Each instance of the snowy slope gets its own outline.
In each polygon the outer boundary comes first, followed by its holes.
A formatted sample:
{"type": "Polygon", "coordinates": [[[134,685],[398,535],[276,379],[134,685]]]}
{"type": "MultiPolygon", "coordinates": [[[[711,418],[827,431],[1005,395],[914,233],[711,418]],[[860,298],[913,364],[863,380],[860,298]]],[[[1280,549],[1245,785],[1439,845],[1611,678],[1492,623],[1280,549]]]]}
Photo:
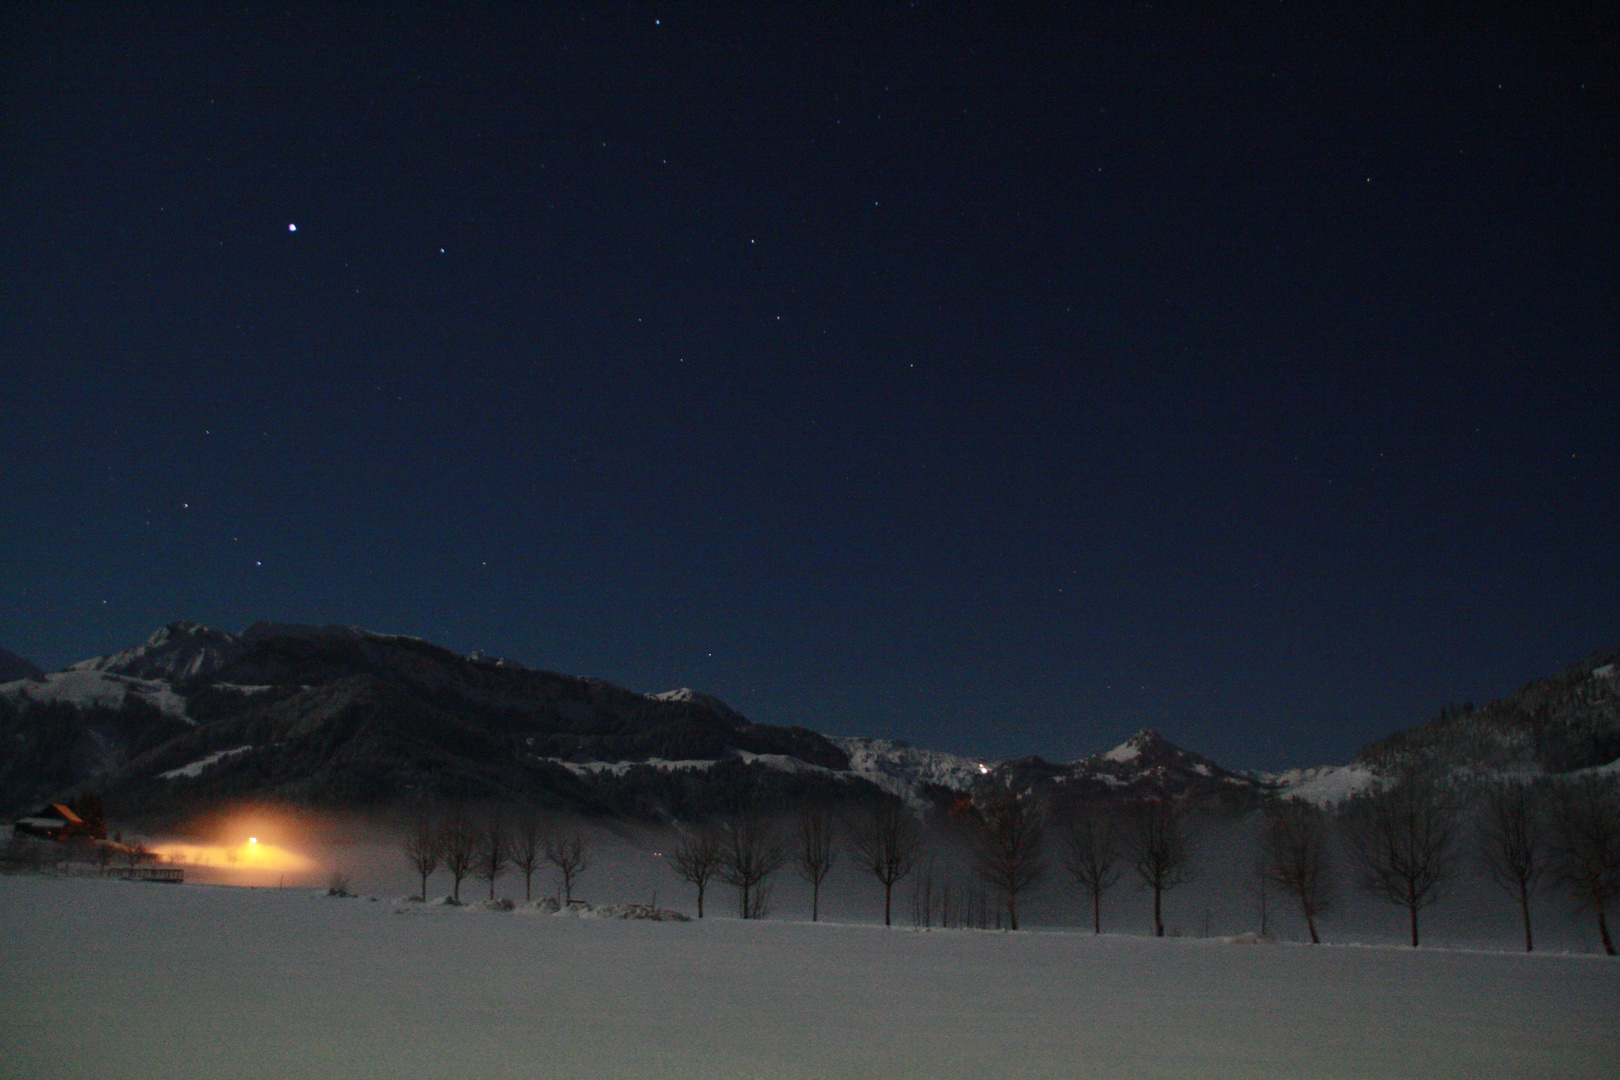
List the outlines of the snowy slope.
{"type": "Polygon", "coordinates": [[[1379,780],[1378,774],[1363,765],[1353,764],[1345,766],[1326,766],[1304,769],[1295,769],[1267,775],[1265,779],[1276,784],[1281,795],[1302,799],[1320,806],[1329,807],[1345,801],[1357,794],[1371,789],[1379,780]]]}
{"type": "Polygon", "coordinates": [[[923,750],[902,742],[870,738],[834,738],[833,742],[850,756],[849,772],[893,793],[909,799],[915,798],[921,784],[930,784],[958,791],[967,791],[996,764],[939,751],[923,750]]]}
{"type": "Polygon", "coordinates": [[[47,675],[40,681],[20,680],[0,685],[0,695],[15,703],[24,701],[65,703],[84,708],[120,709],[130,697],[146,702],[165,714],[188,722],[185,700],[175,692],[170,684],[160,680],[135,678],[107,671],[75,667],[47,675]]]}

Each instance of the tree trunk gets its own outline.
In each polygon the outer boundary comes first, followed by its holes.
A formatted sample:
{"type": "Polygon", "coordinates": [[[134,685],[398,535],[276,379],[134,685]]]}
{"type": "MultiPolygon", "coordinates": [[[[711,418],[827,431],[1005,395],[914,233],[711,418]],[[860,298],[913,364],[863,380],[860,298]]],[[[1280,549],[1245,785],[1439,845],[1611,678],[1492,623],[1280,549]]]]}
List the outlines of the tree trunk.
{"type": "Polygon", "coordinates": [[[812,905],[812,921],[815,922],[819,920],[819,882],[813,882],[812,905]]]}
{"type": "Polygon", "coordinates": [[[1164,937],[1164,928],[1162,918],[1162,910],[1161,905],[1162,893],[1162,889],[1156,886],[1154,887],[1154,916],[1155,936],[1160,937],[1164,937]]]}
{"type": "Polygon", "coordinates": [[[1093,912],[1094,934],[1100,935],[1100,892],[1093,894],[1093,912]]]}
{"type": "Polygon", "coordinates": [[[1018,929],[1018,924],[1016,910],[1016,894],[1009,892],[1007,900],[1007,904],[1009,920],[1009,929],[1015,931],[1018,929]]]}
{"type": "Polygon", "coordinates": [[[1314,911],[1307,905],[1304,909],[1304,913],[1312,945],[1320,944],[1318,933],[1314,918],[1314,911]]]}
{"type": "Polygon", "coordinates": [[[885,926],[891,926],[891,910],[892,882],[885,882],[885,926]]]}
{"type": "Polygon", "coordinates": [[[1534,951],[1531,917],[1528,892],[1521,892],[1519,899],[1523,918],[1525,947],[1526,951],[1530,952],[1534,951]]]}
{"type": "Polygon", "coordinates": [[[1606,954],[1612,956],[1617,955],[1615,946],[1610,933],[1606,917],[1606,913],[1602,898],[1598,897],[1596,901],[1596,911],[1600,933],[1606,954]]]}
{"type": "Polygon", "coordinates": [[[704,916],[704,902],[705,888],[703,884],[699,884],[698,888],[697,905],[697,917],[701,920],[704,916]]]}
{"type": "Polygon", "coordinates": [[[1410,942],[1412,947],[1419,947],[1418,907],[1415,904],[1409,905],[1410,929],[1410,942]]]}
{"type": "Polygon", "coordinates": [[[428,898],[427,893],[427,884],[428,874],[421,874],[421,880],[422,882],[420,895],[425,902],[428,898]]]}

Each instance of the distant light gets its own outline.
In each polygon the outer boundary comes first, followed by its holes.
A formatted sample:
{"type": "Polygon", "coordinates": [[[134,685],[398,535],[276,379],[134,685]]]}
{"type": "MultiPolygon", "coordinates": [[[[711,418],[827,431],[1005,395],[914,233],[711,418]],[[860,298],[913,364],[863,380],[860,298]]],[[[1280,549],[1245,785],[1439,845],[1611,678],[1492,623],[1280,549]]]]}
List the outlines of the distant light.
{"type": "Polygon", "coordinates": [[[295,223],[289,223],[288,228],[288,232],[297,232],[297,227],[295,223]]]}
{"type": "Polygon", "coordinates": [[[980,763],[979,768],[981,774],[988,774],[990,770],[986,765],[980,763]]]}
{"type": "Polygon", "coordinates": [[[255,845],[259,842],[256,837],[249,837],[249,843],[255,845]]]}

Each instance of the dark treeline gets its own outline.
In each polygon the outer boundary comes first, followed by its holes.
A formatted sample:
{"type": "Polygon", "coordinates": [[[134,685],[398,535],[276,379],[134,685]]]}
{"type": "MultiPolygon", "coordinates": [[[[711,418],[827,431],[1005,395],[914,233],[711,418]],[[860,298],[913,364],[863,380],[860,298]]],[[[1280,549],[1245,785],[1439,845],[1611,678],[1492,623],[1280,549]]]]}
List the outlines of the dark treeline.
{"type": "MultiPolygon", "coordinates": [[[[792,798],[775,789],[741,789],[727,808],[677,823],[665,857],[673,875],[688,886],[699,918],[714,911],[715,889],[728,889],[741,919],[769,915],[773,888],[782,873],[793,872],[810,887],[811,918],[826,910],[822,886],[835,865],[869,881],[888,925],[908,915],[913,926],[1019,928],[1021,901],[1037,887],[1056,882],[1072,897],[1079,920],[1102,933],[1104,898],[1123,883],[1137,885],[1150,905],[1148,925],[1156,936],[1166,935],[1165,900],[1193,877],[1205,839],[1216,826],[1238,828],[1252,851],[1263,934],[1271,911],[1290,910],[1300,917],[1313,944],[1322,941],[1347,887],[1363,891],[1398,912],[1411,945],[1421,945],[1425,914],[1468,879],[1495,886],[1522,926],[1525,949],[1533,949],[1536,904],[1560,896],[1592,914],[1605,951],[1616,952],[1608,918],[1620,896],[1620,776],[1599,772],[1557,779],[1505,779],[1469,788],[1445,787],[1418,776],[1378,786],[1331,808],[1279,795],[1244,815],[1222,814],[1180,798],[1101,800],[1056,786],[1037,793],[987,784],[971,797],[924,811],[868,787],[852,791],[808,784],[792,798]]],[[[491,897],[499,873],[521,873],[528,900],[537,868],[552,868],[565,904],[595,855],[576,819],[491,808],[473,814],[458,805],[414,818],[403,847],[426,892],[429,874],[448,873],[456,899],[467,878],[484,879],[491,897]]]]}

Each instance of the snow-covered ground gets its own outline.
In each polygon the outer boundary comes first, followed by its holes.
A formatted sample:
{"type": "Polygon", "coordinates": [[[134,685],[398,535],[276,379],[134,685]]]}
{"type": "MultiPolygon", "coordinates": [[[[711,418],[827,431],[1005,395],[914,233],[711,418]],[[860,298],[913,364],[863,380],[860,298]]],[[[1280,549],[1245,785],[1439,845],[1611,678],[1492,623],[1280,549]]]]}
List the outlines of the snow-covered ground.
{"type": "Polygon", "coordinates": [[[311,891],[19,876],[0,878],[0,1063],[5,1076],[79,1078],[503,1078],[1046,1077],[1356,1077],[1612,1077],[1620,1073],[1620,962],[1596,956],[1363,946],[1244,945],[1217,938],[1166,939],[1044,931],[1006,933],[714,918],[688,923],[631,922],[314,896],[311,891]]]}

